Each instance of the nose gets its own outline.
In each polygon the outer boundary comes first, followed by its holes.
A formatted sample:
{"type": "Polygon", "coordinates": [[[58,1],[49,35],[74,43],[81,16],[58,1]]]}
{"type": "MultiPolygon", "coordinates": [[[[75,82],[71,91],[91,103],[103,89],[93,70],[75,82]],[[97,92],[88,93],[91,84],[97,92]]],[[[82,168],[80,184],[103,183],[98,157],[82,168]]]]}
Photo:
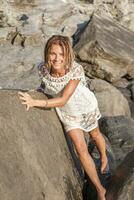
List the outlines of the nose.
{"type": "Polygon", "coordinates": [[[59,55],[57,53],[55,56],[55,57],[56,62],[59,58],[59,55]]]}

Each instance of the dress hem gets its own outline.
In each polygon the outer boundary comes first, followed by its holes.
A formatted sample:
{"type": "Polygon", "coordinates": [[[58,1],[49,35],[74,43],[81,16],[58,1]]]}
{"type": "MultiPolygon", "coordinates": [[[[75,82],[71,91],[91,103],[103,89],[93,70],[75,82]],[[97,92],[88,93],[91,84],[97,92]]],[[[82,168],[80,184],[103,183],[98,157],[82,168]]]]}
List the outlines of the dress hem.
{"type": "Polygon", "coordinates": [[[89,132],[98,127],[98,121],[94,126],[88,129],[84,129],[84,128],[80,126],[76,126],[75,128],[75,126],[67,129],[65,128],[67,133],[69,131],[70,131],[74,129],[80,129],[86,132],[89,132]]]}

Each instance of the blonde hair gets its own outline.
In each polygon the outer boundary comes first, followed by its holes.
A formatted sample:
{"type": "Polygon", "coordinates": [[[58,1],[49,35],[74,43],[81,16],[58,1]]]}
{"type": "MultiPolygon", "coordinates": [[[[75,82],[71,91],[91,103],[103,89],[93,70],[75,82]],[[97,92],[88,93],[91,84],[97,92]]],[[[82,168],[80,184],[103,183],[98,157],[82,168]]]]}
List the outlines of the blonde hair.
{"type": "Polygon", "coordinates": [[[63,54],[65,59],[65,69],[67,69],[71,68],[72,65],[74,60],[74,55],[73,51],[69,38],[65,36],[59,35],[54,35],[47,41],[44,51],[44,58],[46,66],[46,68],[47,66],[50,70],[51,66],[49,58],[50,53],[52,45],[55,44],[61,46],[62,50],[63,50],[63,54]]]}

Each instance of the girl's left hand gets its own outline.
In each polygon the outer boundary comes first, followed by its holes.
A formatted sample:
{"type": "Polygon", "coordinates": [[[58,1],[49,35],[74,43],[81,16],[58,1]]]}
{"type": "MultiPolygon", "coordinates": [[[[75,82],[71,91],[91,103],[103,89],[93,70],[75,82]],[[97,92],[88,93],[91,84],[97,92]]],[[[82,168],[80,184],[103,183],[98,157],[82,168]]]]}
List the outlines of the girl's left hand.
{"type": "Polygon", "coordinates": [[[26,105],[26,109],[28,112],[29,108],[34,107],[34,100],[28,93],[18,92],[19,97],[22,101],[22,104],[26,105]]]}

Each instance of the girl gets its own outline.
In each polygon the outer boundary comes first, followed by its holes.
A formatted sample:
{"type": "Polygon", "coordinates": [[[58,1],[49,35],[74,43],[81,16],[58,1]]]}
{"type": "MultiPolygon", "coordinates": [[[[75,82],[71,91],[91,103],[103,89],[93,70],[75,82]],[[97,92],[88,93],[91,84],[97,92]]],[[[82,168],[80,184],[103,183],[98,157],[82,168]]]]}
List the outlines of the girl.
{"type": "Polygon", "coordinates": [[[27,111],[33,107],[41,107],[50,108],[55,107],[59,117],[72,140],[84,169],[96,188],[99,200],[106,200],[105,196],[106,190],[101,184],[96,171],[95,165],[88,151],[84,137],[84,131],[89,132],[91,137],[95,142],[98,149],[100,153],[101,161],[101,172],[104,173],[107,165],[107,159],[106,152],[105,141],[102,135],[99,130],[98,124],[98,120],[101,116],[98,108],[98,104],[96,99],[93,93],[87,88],[86,83],[83,67],[74,61],[74,56],[72,48],[68,37],[57,35],[53,35],[48,41],[45,48],[44,52],[45,60],[44,64],[39,64],[39,74],[42,80],[41,84],[43,87],[44,93],[51,95],[53,98],[47,100],[43,100],[33,99],[29,94],[25,93],[19,92],[19,96],[22,101],[22,104],[25,104],[27,111]]]}

